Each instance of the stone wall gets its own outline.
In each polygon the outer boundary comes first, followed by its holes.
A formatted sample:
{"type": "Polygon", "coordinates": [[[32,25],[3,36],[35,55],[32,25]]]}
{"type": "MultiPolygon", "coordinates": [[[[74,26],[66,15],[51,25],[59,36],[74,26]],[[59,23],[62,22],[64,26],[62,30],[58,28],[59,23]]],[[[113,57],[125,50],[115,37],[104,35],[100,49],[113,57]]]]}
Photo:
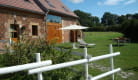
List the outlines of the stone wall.
{"type": "MultiPolygon", "coordinates": [[[[18,24],[20,28],[23,27],[25,27],[24,34],[26,39],[27,38],[32,39],[41,38],[45,39],[46,36],[44,35],[45,33],[45,28],[44,15],[38,14],[36,14],[24,12],[13,10],[0,8],[0,40],[9,40],[10,36],[10,25],[13,24],[18,24]],[[38,36],[33,36],[32,33],[32,25],[37,25],[38,27],[38,36]]],[[[1,49],[3,45],[4,47],[4,43],[0,43],[0,47],[1,49]]]]}
{"type": "MultiPolygon", "coordinates": [[[[77,24],[77,20],[75,19],[70,18],[66,17],[67,18],[63,17],[62,20],[62,27],[65,27],[70,25],[77,24]]],[[[70,42],[70,38],[71,38],[70,34],[70,30],[65,30],[61,33],[63,33],[63,42],[70,42]]]]}
{"type": "MultiPolygon", "coordinates": [[[[9,40],[10,38],[10,25],[13,24],[17,24],[21,27],[25,27],[25,30],[23,34],[25,36],[24,38],[34,39],[39,38],[46,39],[46,24],[44,20],[44,15],[40,14],[37,14],[28,12],[18,11],[13,9],[1,8],[0,6],[0,40],[9,40]],[[33,36],[32,33],[32,25],[37,25],[38,27],[38,36],[33,36]]],[[[78,24],[76,23],[77,21],[77,20],[72,18],[66,17],[62,17],[62,27],[65,27],[70,25],[73,24],[78,24]]],[[[70,42],[70,31],[62,31],[62,42],[70,42]]],[[[0,48],[2,48],[6,45],[8,44],[6,43],[4,43],[0,42],[0,48]]]]}

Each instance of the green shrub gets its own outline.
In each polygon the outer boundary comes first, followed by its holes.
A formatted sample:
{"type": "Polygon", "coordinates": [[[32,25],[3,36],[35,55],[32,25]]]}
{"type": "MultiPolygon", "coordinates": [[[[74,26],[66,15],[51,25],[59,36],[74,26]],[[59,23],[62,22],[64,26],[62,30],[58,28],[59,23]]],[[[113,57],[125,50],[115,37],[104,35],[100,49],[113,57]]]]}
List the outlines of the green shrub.
{"type": "Polygon", "coordinates": [[[121,29],[123,34],[127,37],[131,38],[132,41],[134,41],[138,42],[138,34],[137,36],[138,32],[138,19],[133,19],[131,20],[126,20],[122,25],[122,29],[121,29]]]}
{"type": "Polygon", "coordinates": [[[111,25],[113,26],[106,27],[106,31],[111,31],[120,32],[121,30],[121,26],[119,25],[111,25]]]}
{"type": "MultiPolygon", "coordinates": [[[[33,53],[41,53],[41,59],[44,60],[52,60],[52,63],[55,64],[66,62],[71,60],[72,56],[70,53],[71,50],[63,51],[63,49],[57,50],[55,49],[55,45],[53,44],[49,44],[47,41],[39,39],[37,40],[23,40],[25,39],[18,41],[20,42],[15,43],[11,46],[12,50],[11,52],[10,48],[7,48],[7,52],[5,54],[1,55],[1,62],[3,66],[4,67],[8,66],[12,66],[24,64],[28,63],[35,62],[35,54],[33,53]]],[[[69,70],[71,69],[66,68],[64,69],[56,70],[47,72],[43,72],[44,78],[46,80],[66,80],[70,79],[71,80],[75,80],[73,79],[79,76],[80,79],[81,77],[81,75],[79,75],[71,71],[69,70]]],[[[37,75],[29,75],[28,76],[27,71],[20,71],[22,72],[12,73],[13,74],[0,75],[0,80],[37,80],[37,75]]]]}
{"type": "Polygon", "coordinates": [[[89,28],[89,31],[105,31],[106,29],[106,27],[102,26],[96,26],[98,27],[93,27],[89,28]]]}

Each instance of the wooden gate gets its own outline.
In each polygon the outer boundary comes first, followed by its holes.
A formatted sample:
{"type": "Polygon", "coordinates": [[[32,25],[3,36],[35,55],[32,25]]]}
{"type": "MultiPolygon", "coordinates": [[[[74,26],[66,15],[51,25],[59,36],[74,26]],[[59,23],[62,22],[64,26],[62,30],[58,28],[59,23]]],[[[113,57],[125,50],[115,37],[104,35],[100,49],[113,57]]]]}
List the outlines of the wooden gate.
{"type": "Polygon", "coordinates": [[[49,23],[51,22],[47,23],[47,39],[49,42],[53,42],[60,43],[62,42],[62,30],[60,30],[58,29],[62,27],[62,25],[58,23],[49,23]]]}

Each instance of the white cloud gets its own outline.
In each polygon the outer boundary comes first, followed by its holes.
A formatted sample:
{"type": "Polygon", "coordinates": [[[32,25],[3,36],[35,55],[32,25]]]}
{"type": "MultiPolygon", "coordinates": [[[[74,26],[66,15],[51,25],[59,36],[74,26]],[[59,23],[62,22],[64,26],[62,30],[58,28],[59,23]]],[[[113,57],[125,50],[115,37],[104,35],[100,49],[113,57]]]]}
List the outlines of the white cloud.
{"type": "Polygon", "coordinates": [[[121,2],[125,0],[105,0],[105,2],[98,2],[98,5],[117,5],[121,2]]]}
{"type": "Polygon", "coordinates": [[[71,1],[73,3],[80,3],[84,1],[85,0],[68,0],[71,1]]]}
{"type": "Polygon", "coordinates": [[[102,2],[99,2],[96,4],[101,5],[108,5],[112,6],[113,5],[117,5],[121,3],[126,5],[131,4],[137,1],[135,0],[106,0],[102,2]]]}
{"type": "Polygon", "coordinates": [[[130,4],[131,4],[137,1],[135,0],[129,0],[123,4],[127,5],[130,4]]]}
{"type": "Polygon", "coordinates": [[[99,2],[96,4],[101,5],[102,5],[102,2],[99,2]]]}

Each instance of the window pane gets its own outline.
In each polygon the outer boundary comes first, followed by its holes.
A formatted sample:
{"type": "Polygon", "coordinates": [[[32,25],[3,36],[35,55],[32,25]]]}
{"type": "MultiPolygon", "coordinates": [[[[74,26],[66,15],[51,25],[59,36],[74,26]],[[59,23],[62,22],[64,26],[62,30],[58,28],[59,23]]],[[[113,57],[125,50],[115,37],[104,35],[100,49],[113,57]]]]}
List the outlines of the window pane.
{"type": "Polygon", "coordinates": [[[33,35],[37,36],[38,34],[38,26],[36,25],[32,25],[32,35],[33,35]]]}
{"type": "Polygon", "coordinates": [[[11,32],[11,38],[17,38],[18,37],[18,33],[16,32],[11,32]]]}
{"type": "Polygon", "coordinates": [[[47,22],[60,23],[61,23],[61,17],[52,15],[48,15],[47,18],[47,22]]]}
{"type": "Polygon", "coordinates": [[[11,24],[10,28],[10,32],[11,38],[18,38],[19,36],[19,32],[18,34],[19,30],[19,25],[15,24],[11,24]]]}

